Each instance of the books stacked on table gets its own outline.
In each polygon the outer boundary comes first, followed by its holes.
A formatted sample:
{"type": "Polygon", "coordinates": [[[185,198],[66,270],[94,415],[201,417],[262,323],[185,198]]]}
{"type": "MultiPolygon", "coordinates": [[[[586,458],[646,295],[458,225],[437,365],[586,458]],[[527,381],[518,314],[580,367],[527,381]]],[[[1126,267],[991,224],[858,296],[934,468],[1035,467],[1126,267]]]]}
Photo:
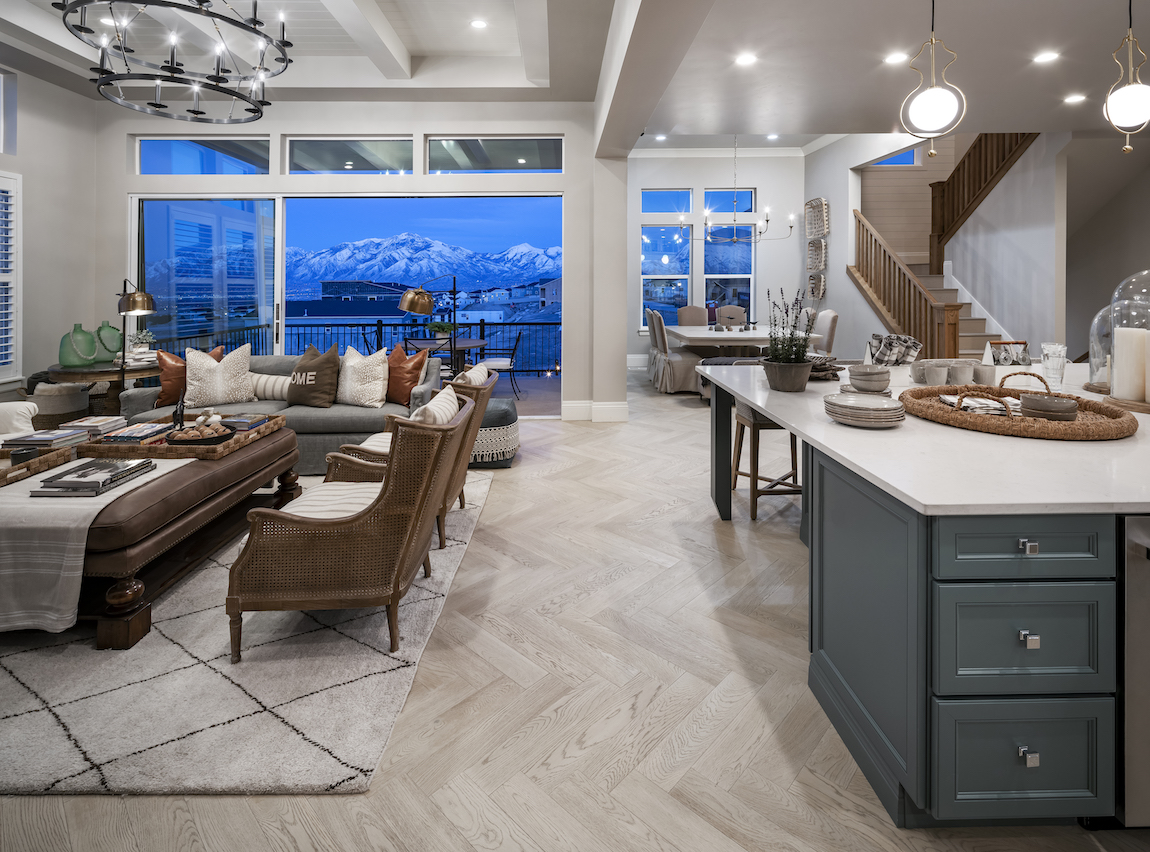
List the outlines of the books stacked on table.
{"type": "Polygon", "coordinates": [[[112,431],[124,428],[128,425],[126,419],[121,416],[89,416],[61,424],[61,428],[72,429],[86,429],[92,438],[98,438],[112,431]]]}
{"type": "Polygon", "coordinates": [[[223,416],[222,425],[233,427],[237,431],[248,431],[259,427],[268,421],[269,415],[265,414],[239,414],[223,416]]]}
{"type": "Polygon", "coordinates": [[[39,430],[35,432],[11,438],[4,439],[3,444],[4,448],[33,447],[41,449],[55,449],[71,446],[82,443],[90,439],[90,434],[88,430],[83,428],[63,428],[52,430],[39,430]]]}
{"type": "Polygon", "coordinates": [[[140,423],[110,432],[103,437],[103,443],[135,445],[146,445],[159,443],[165,440],[166,435],[173,430],[173,423],[140,423]]]}
{"type": "MultiPolygon", "coordinates": [[[[145,350],[138,352],[133,352],[129,351],[124,365],[126,369],[145,367],[155,367],[159,364],[155,350],[145,350]]],[[[121,354],[117,354],[113,361],[113,365],[118,368],[121,364],[123,358],[121,354]]]]}
{"type": "Polygon", "coordinates": [[[40,482],[41,488],[30,492],[31,496],[96,496],[148,472],[157,466],[152,459],[123,460],[119,459],[93,459],[46,478],[40,482]]]}

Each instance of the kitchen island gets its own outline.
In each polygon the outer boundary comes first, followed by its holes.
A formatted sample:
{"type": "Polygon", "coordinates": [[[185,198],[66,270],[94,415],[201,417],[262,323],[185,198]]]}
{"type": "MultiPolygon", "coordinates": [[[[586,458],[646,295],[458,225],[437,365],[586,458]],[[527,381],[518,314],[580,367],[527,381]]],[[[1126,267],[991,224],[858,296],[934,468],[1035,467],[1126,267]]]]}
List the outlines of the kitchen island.
{"type": "MultiPolygon", "coordinates": [[[[803,508],[800,534],[810,549],[810,687],[893,820],[900,826],[1105,818],[1124,815],[1116,742],[1122,742],[1118,657],[1122,595],[1120,563],[1123,516],[1150,512],[1150,430],[1145,416],[1137,434],[1116,442],[1067,442],[1016,438],[962,430],[909,416],[897,429],[869,430],[836,424],[824,413],[822,396],[838,392],[838,383],[811,383],[803,394],[771,392],[759,367],[715,366],[697,368],[712,384],[712,495],[721,518],[730,519],[731,402],[742,400],[803,440],[803,508]]],[[[907,368],[892,368],[893,396],[910,385],[907,368]]],[[[1085,365],[1071,365],[1065,387],[1081,388],[1085,365]]]]}

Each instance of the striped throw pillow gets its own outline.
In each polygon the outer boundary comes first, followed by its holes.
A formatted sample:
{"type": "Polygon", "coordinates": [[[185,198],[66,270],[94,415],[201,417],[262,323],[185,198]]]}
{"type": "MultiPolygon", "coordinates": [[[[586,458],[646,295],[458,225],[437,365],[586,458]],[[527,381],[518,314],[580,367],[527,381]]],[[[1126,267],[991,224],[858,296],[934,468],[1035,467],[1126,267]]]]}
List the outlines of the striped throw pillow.
{"type": "Polygon", "coordinates": [[[446,425],[454,418],[459,411],[459,401],[454,389],[448,385],[443,388],[432,398],[430,402],[412,412],[410,418],[411,420],[435,425],[446,425]]]}
{"type": "Polygon", "coordinates": [[[251,372],[249,374],[256,399],[261,400],[286,400],[292,377],[251,372]]]}

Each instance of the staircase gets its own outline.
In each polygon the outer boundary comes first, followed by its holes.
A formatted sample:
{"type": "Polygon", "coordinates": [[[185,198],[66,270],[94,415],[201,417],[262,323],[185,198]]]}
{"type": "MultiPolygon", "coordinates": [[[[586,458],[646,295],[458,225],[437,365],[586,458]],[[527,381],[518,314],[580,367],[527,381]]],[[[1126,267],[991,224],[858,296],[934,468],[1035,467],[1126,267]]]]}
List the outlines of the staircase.
{"type": "MultiPolygon", "coordinates": [[[[999,335],[986,331],[986,318],[976,318],[971,315],[971,304],[966,302],[958,302],[960,306],[959,317],[959,334],[958,357],[981,357],[988,342],[999,339],[999,335]]],[[[941,274],[933,275],[929,273],[929,264],[908,264],[909,268],[914,272],[924,288],[928,289],[940,301],[951,303],[957,302],[959,293],[957,289],[948,289],[943,286],[945,277],[941,274]]]]}
{"type": "Polygon", "coordinates": [[[930,263],[907,265],[858,210],[854,211],[856,231],[856,263],[846,271],[890,333],[911,335],[923,343],[923,358],[981,357],[987,343],[1000,337],[986,330],[986,319],[973,317],[970,303],[958,302],[958,290],[945,288],[942,268],[945,246],[1039,134],[980,134],[946,181],[932,183],[932,223],[930,241],[930,263]]]}

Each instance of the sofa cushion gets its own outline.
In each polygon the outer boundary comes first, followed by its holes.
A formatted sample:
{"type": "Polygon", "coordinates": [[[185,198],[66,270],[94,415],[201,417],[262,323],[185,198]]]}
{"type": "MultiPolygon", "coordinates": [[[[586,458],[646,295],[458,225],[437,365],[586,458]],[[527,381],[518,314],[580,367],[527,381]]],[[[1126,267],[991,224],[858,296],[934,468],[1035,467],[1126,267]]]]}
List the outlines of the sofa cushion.
{"type": "Polygon", "coordinates": [[[372,435],[360,443],[360,446],[369,451],[383,455],[389,455],[394,435],[390,430],[372,435]]]}
{"type": "Polygon", "coordinates": [[[336,402],[372,408],[381,408],[385,401],[388,379],[388,364],[386,351],[382,349],[368,356],[361,355],[353,346],[348,346],[340,366],[336,402]]]}
{"type": "Polygon", "coordinates": [[[250,360],[250,365],[249,369],[253,372],[281,376],[291,376],[299,356],[293,355],[253,355],[250,360]]]}
{"type": "Polygon", "coordinates": [[[207,354],[193,349],[186,350],[187,366],[187,386],[184,403],[189,407],[200,407],[247,402],[255,399],[250,380],[248,376],[251,345],[245,344],[226,355],[219,363],[207,354]]]}
{"type": "Polygon", "coordinates": [[[287,401],[292,405],[304,405],[319,408],[328,408],[335,402],[338,383],[339,361],[337,345],[333,344],[327,351],[321,354],[315,346],[309,345],[306,351],[299,359],[293,371],[287,401]]]}
{"type": "Polygon", "coordinates": [[[410,404],[411,391],[420,381],[426,367],[427,351],[422,349],[409,358],[401,347],[396,347],[388,357],[389,376],[386,398],[388,402],[406,406],[410,404]]]}
{"type": "MultiPolygon", "coordinates": [[[[283,413],[288,406],[285,401],[275,400],[259,400],[259,401],[213,406],[215,411],[224,415],[235,414],[274,414],[283,413]]],[[[168,418],[174,413],[176,406],[172,405],[142,411],[129,418],[129,423],[133,424],[168,418]]],[[[185,422],[192,422],[198,414],[198,409],[187,408],[185,412],[185,422]]]]}
{"type": "Polygon", "coordinates": [[[303,495],[284,506],[282,510],[288,514],[317,519],[333,519],[346,517],[357,514],[368,508],[378,496],[383,486],[383,482],[325,482],[310,487],[304,491],[303,495]]]}
{"type": "MultiPolygon", "coordinates": [[[[178,356],[158,349],[156,353],[158,366],[160,370],[160,393],[155,404],[157,407],[176,404],[186,389],[186,360],[178,356]]],[[[206,353],[217,362],[221,361],[224,356],[225,347],[220,345],[206,353]]]]}
{"type": "MultiPolygon", "coordinates": [[[[306,434],[363,433],[370,434],[384,430],[386,426],[386,419],[389,414],[404,417],[408,416],[408,408],[392,403],[386,403],[380,408],[368,408],[337,403],[326,409],[295,405],[289,407],[282,412],[287,418],[287,426],[298,433],[306,434]]],[[[332,446],[333,451],[339,444],[332,446]]]]}

